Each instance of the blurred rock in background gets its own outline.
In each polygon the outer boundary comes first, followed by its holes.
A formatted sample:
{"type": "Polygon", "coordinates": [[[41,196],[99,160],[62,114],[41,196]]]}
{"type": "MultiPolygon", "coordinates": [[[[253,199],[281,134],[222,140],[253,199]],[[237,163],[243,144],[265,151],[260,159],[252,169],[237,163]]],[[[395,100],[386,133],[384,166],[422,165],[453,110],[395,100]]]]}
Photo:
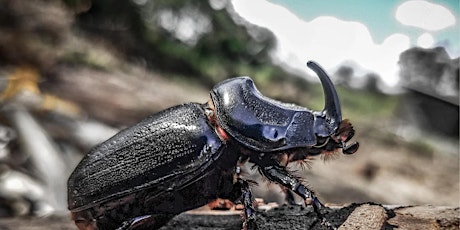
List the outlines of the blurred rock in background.
{"type": "Polygon", "coordinates": [[[407,90],[404,100],[400,107],[401,109],[401,114],[405,120],[418,128],[427,132],[437,132],[450,137],[458,139],[459,135],[459,68],[460,62],[459,58],[451,59],[443,47],[439,47],[431,49],[412,48],[401,54],[400,59],[402,83],[407,90]]]}

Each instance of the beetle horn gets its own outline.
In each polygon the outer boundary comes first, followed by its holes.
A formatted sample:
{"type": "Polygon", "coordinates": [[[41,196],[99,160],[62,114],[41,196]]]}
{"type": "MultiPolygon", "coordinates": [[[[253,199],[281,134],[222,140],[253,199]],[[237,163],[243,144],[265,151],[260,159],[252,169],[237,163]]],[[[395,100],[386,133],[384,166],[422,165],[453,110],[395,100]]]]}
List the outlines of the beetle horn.
{"type": "Polygon", "coordinates": [[[323,112],[330,120],[330,124],[335,128],[338,126],[342,119],[340,102],[335,88],[332,82],[326,72],[316,63],[312,61],[308,61],[307,66],[311,69],[317,74],[321,81],[325,97],[325,106],[323,112]]]}

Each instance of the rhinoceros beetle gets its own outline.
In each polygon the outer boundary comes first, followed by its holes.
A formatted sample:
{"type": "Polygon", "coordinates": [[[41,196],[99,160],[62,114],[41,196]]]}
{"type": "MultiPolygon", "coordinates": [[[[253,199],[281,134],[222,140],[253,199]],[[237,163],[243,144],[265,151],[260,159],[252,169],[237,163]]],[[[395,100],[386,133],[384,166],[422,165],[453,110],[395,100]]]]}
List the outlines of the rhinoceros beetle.
{"type": "Polygon", "coordinates": [[[322,222],[330,226],[319,211],[322,205],[314,193],[286,169],[287,163],[307,160],[312,156],[322,154],[327,155],[336,152],[341,148],[344,154],[352,154],[359,148],[358,143],[346,144],[354,135],[354,129],[348,120],[342,120],[341,109],[337,93],[327,74],[314,61],[306,64],[320,77],[325,97],[325,108],[321,111],[313,111],[296,105],[284,103],[263,96],[256,88],[250,77],[239,77],[226,80],[216,85],[210,92],[211,100],[205,104],[189,103],[176,106],[152,115],[137,124],[122,131],[92,149],[79,163],[68,180],[68,207],[77,226],[81,229],[152,229],[159,228],[176,215],[182,212],[202,206],[218,198],[229,199],[244,204],[243,219],[243,229],[255,228],[255,209],[249,183],[240,177],[238,165],[246,161],[252,162],[268,180],[277,183],[302,197],[306,204],[311,204],[322,222]]]}

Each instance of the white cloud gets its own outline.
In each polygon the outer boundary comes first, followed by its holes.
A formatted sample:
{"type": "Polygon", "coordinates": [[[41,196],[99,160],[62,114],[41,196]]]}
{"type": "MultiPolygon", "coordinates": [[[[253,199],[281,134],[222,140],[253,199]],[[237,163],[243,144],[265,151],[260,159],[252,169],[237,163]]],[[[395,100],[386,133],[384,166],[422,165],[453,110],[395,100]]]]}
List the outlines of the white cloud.
{"type": "Polygon", "coordinates": [[[413,0],[402,3],[397,9],[396,12],[396,19],[401,23],[405,25],[412,26],[420,28],[431,31],[435,31],[444,29],[451,26],[455,25],[456,21],[455,17],[449,9],[440,5],[421,0],[413,0]]]}
{"type": "Polygon", "coordinates": [[[417,45],[423,48],[431,48],[434,44],[435,43],[434,38],[430,33],[425,33],[418,37],[417,41],[417,45]]]}
{"type": "Polygon", "coordinates": [[[334,69],[339,65],[350,60],[355,62],[366,69],[371,70],[382,76],[382,80],[390,86],[394,86],[399,79],[397,73],[399,69],[398,64],[399,54],[410,47],[410,38],[401,34],[393,34],[385,39],[382,44],[375,44],[369,31],[365,25],[359,22],[345,21],[332,17],[328,17],[324,16],[316,18],[309,22],[305,22],[283,7],[270,3],[264,0],[233,0],[232,2],[237,13],[252,23],[269,29],[276,35],[278,42],[278,46],[273,55],[274,59],[281,64],[300,71],[306,71],[305,63],[309,60],[316,61],[325,68],[329,70],[334,69]]]}

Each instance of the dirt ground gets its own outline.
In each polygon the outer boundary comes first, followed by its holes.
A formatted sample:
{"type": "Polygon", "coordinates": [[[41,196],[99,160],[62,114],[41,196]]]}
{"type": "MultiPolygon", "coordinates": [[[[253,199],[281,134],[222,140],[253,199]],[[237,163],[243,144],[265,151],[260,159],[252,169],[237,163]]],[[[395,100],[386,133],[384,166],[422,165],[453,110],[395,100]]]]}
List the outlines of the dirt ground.
{"type": "MultiPolygon", "coordinates": [[[[307,208],[299,206],[281,206],[270,211],[258,213],[256,222],[258,229],[327,229],[327,227],[321,225],[321,223],[317,218],[311,207],[307,208]]],[[[194,215],[182,215],[178,216],[172,220],[165,226],[161,228],[161,230],[184,229],[204,229],[241,230],[241,217],[238,215],[217,215],[213,216],[196,214],[194,215]]],[[[339,209],[324,208],[322,212],[332,225],[337,226],[341,225],[358,205],[353,205],[339,209]]]]}
{"type": "Polygon", "coordinates": [[[324,163],[316,162],[308,173],[307,178],[311,184],[323,198],[325,202],[335,203],[366,202],[370,201],[390,205],[421,205],[425,204],[436,205],[459,206],[459,160],[458,153],[443,152],[439,149],[435,149],[430,153],[424,153],[420,150],[411,146],[405,145],[392,144],[384,145],[362,135],[357,135],[361,143],[359,152],[352,156],[342,156],[338,159],[324,163]]]}
{"type": "MultiPolygon", "coordinates": [[[[363,229],[412,229],[416,230],[421,229],[457,229],[460,225],[459,213],[460,209],[456,207],[412,206],[405,207],[389,206],[383,206],[378,204],[368,203],[362,204],[352,204],[348,206],[328,208],[321,209],[323,214],[329,223],[340,230],[363,229]]],[[[283,229],[302,229],[321,230],[328,229],[317,218],[311,207],[291,206],[286,205],[266,211],[258,211],[256,222],[258,229],[280,230],[283,229]]],[[[159,230],[165,230],[176,229],[180,230],[185,229],[190,230],[237,230],[241,229],[242,222],[239,211],[211,211],[195,211],[183,213],[177,216],[159,230]]],[[[0,229],[10,230],[14,229],[27,230],[60,229],[64,230],[77,229],[69,219],[69,215],[63,213],[42,217],[28,217],[0,218],[0,229]]]]}

